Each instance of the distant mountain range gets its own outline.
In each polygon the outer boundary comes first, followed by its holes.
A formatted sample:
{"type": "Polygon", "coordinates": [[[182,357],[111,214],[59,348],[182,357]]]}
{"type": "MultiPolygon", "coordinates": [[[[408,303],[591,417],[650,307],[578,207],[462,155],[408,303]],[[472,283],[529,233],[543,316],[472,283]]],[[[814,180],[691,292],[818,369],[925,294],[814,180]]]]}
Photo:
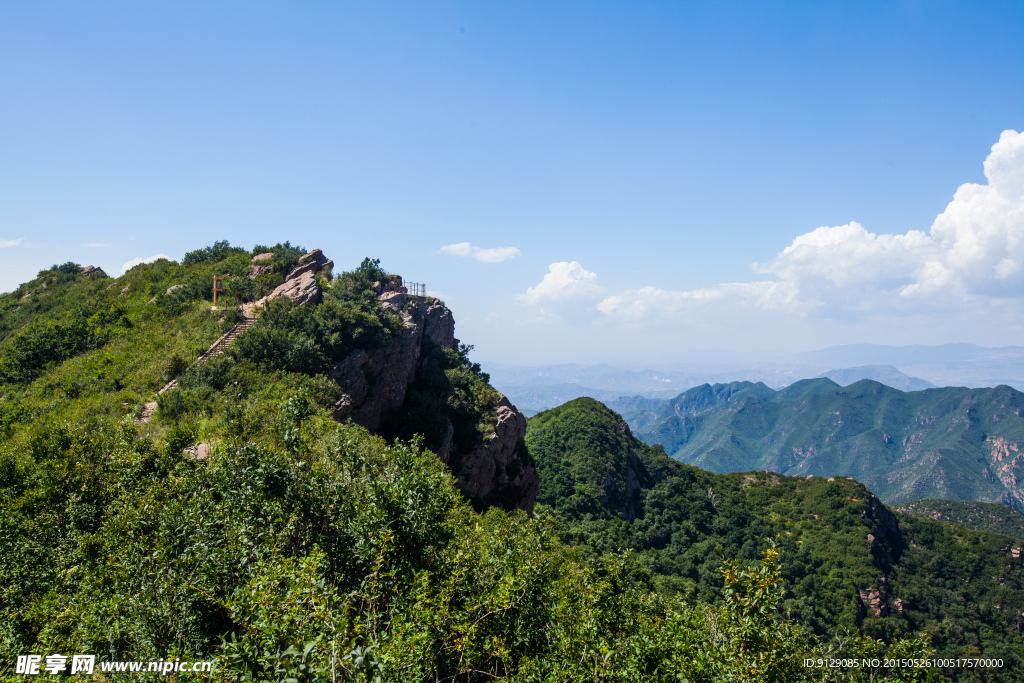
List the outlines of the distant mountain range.
{"type": "Polygon", "coordinates": [[[716,472],[766,470],[788,475],[849,476],[863,482],[887,504],[927,498],[1002,502],[1024,510],[1024,418],[1024,394],[1005,385],[990,389],[946,388],[904,392],[867,379],[843,388],[827,377],[799,381],[777,392],[762,383],[738,382],[695,387],[668,401],[638,397],[616,400],[610,406],[621,413],[638,437],[650,444],[661,443],[669,454],[683,462],[716,472]]]}
{"type": "Polygon", "coordinates": [[[818,376],[830,379],[842,386],[847,386],[864,379],[873,380],[902,391],[916,391],[935,387],[935,385],[925,380],[902,373],[897,368],[887,365],[867,365],[854,367],[834,369],[818,376]]]}
{"type": "Polygon", "coordinates": [[[739,381],[760,382],[774,389],[780,389],[806,378],[827,377],[844,386],[863,379],[871,379],[904,391],[913,391],[940,386],[993,387],[1004,384],[1024,391],[1024,347],[987,348],[969,344],[894,346],[857,344],[839,346],[808,352],[780,355],[745,356],[730,352],[687,352],[679,361],[646,367],[622,367],[606,364],[563,364],[539,366],[517,366],[485,361],[481,364],[491,377],[492,384],[504,393],[527,415],[558,406],[570,399],[585,396],[606,402],[625,395],[667,399],[696,386],[739,381]]]}

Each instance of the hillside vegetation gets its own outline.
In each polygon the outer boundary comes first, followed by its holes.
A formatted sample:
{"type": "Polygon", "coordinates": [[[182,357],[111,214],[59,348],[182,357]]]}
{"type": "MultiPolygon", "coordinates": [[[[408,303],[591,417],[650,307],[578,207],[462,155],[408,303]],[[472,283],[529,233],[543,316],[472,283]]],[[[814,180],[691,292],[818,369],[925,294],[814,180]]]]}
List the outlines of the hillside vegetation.
{"type": "MultiPolygon", "coordinates": [[[[648,558],[627,552],[614,534],[601,544],[558,519],[497,509],[475,512],[449,471],[418,435],[375,436],[352,422],[337,423],[327,411],[338,401],[339,386],[322,374],[332,363],[356,350],[393,348],[399,321],[380,306],[373,283],[388,275],[371,259],[334,279],[317,274],[324,301],[314,308],[273,301],[228,352],[198,366],[189,363],[240,316],[233,305],[263,296],[299,263],[303,250],[286,244],[249,251],[221,243],[187,254],[181,264],[165,260],[138,266],[115,280],[67,263],[0,298],[0,675],[9,680],[18,654],[95,653],[100,661],[216,659],[216,681],[700,681],[923,680],[936,671],[874,667],[829,672],[802,666],[804,657],[922,657],[933,651],[924,640],[905,630],[885,642],[857,636],[836,643],[786,615],[783,608],[785,549],[765,537],[746,536],[735,552],[701,564],[711,589],[686,584],[686,576],[652,572],[648,558]],[[214,274],[225,278],[229,307],[211,311],[208,286],[214,274]],[[179,386],[161,395],[156,413],[143,423],[143,406],[173,377],[179,386]],[[254,278],[252,255],[273,252],[254,278]]],[[[483,438],[478,428],[492,389],[463,349],[432,358],[425,381],[399,413],[438,438],[437,419],[483,438]]],[[[582,482],[566,494],[585,525],[605,518],[589,499],[595,485],[582,482]]],[[[627,516],[643,513],[629,484],[611,504],[627,516]]],[[[650,466],[641,487],[656,485],[660,467],[682,467],[663,458],[650,466]]],[[[96,680],[157,680],[157,674],[105,674],[96,680]]]]}
{"type": "Polygon", "coordinates": [[[1024,567],[1020,542],[1002,535],[970,531],[958,526],[891,513],[865,486],[849,478],[790,477],[764,472],[716,474],[674,461],[659,447],[650,447],[633,437],[622,417],[592,399],[582,398],[530,418],[527,441],[541,476],[537,514],[551,514],[564,528],[563,537],[598,554],[630,547],[662,592],[713,604],[725,595],[719,568],[722,556],[755,560],[764,538],[778,537],[785,591],[779,609],[822,637],[857,631],[884,640],[923,634],[942,656],[1002,657],[1008,666],[994,680],[1020,680],[1024,673],[1024,567]]]}
{"type": "Polygon", "coordinates": [[[1024,540],[1024,515],[1006,505],[997,503],[985,503],[974,501],[955,501],[936,499],[924,499],[895,505],[893,509],[898,512],[917,517],[935,519],[960,525],[972,530],[992,532],[1024,540]]]}
{"type": "Polygon", "coordinates": [[[716,472],[767,470],[789,475],[850,476],[863,483],[888,504],[926,498],[1002,502],[1024,509],[1024,421],[1024,394],[1006,386],[977,389],[948,387],[906,393],[867,379],[843,388],[827,378],[799,381],[777,392],[760,383],[739,382],[696,387],[667,402],[636,398],[615,404],[639,438],[650,444],[661,443],[669,455],[683,462],[716,472]]]}

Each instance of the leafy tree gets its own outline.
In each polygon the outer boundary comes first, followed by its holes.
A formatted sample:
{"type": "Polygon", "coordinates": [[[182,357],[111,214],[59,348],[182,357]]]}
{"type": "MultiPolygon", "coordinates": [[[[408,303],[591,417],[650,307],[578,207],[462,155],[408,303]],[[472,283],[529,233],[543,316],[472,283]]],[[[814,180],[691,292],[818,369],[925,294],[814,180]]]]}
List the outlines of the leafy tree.
{"type": "Polygon", "coordinates": [[[192,251],[186,253],[182,261],[182,265],[188,266],[208,262],[218,262],[223,260],[234,254],[245,254],[246,250],[236,247],[232,247],[228,241],[223,240],[214,242],[213,244],[204,248],[192,251]]]}

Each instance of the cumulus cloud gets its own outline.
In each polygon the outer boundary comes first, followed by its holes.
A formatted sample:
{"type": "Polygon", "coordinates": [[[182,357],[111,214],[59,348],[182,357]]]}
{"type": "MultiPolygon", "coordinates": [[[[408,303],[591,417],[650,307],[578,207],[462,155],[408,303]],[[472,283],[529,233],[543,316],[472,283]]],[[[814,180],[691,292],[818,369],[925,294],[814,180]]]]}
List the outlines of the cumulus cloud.
{"type": "Polygon", "coordinates": [[[549,271],[538,285],[527,289],[526,293],[516,296],[518,302],[530,305],[536,305],[552,302],[561,302],[599,293],[603,290],[597,283],[597,275],[583,268],[579,262],[559,262],[550,264],[549,271]]]}
{"type": "Polygon", "coordinates": [[[598,304],[598,310],[628,320],[660,315],[676,315],[709,307],[734,306],[836,318],[856,318],[875,313],[894,314],[969,306],[973,302],[1011,299],[1024,300],[1024,135],[1007,129],[993,147],[983,166],[987,184],[962,184],[944,211],[936,218],[928,232],[912,229],[903,234],[874,234],[856,222],[813,230],[798,237],[766,264],[754,264],[754,271],[775,279],[743,283],[729,283],[690,291],[676,292],[647,287],[611,295],[598,304]]]}
{"type": "Polygon", "coordinates": [[[472,245],[468,241],[441,246],[439,252],[467,258],[473,258],[481,262],[494,263],[506,261],[521,255],[520,249],[513,247],[506,247],[484,248],[472,245]]]}
{"type": "Polygon", "coordinates": [[[121,270],[122,275],[132,268],[138,265],[152,263],[160,259],[170,259],[167,255],[161,253],[147,258],[136,258],[124,263],[121,270]]]}
{"type": "Polygon", "coordinates": [[[18,239],[8,240],[0,239],[0,248],[3,248],[19,246],[24,242],[24,238],[16,238],[18,239]]]}

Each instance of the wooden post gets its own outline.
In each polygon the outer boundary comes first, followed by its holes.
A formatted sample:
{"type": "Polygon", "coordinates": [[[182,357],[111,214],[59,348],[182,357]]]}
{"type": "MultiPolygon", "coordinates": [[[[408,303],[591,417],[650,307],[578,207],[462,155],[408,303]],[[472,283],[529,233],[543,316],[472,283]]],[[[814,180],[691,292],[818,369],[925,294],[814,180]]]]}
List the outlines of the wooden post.
{"type": "Polygon", "coordinates": [[[223,278],[213,276],[213,303],[215,307],[217,303],[218,293],[223,292],[223,278]]]}

